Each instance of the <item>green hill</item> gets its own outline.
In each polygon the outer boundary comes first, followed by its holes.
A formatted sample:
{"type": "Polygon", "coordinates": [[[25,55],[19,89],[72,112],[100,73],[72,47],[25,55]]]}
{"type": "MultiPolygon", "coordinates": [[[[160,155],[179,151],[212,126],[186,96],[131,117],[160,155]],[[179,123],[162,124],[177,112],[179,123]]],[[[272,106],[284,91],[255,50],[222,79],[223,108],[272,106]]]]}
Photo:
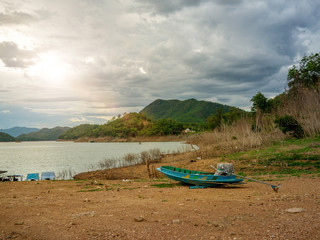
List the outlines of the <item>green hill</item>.
{"type": "Polygon", "coordinates": [[[71,129],[68,127],[56,127],[51,129],[45,128],[44,128],[36,132],[32,132],[27,134],[23,134],[19,135],[16,139],[20,141],[42,141],[53,140],[57,140],[60,135],[61,135],[69,129],[71,129]]]}
{"type": "Polygon", "coordinates": [[[118,137],[122,138],[133,137],[146,134],[146,132],[151,126],[151,120],[145,116],[141,114],[133,112],[134,113],[126,113],[122,116],[113,119],[102,125],[97,125],[83,124],[72,128],[67,131],[63,134],[59,136],[59,139],[68,140],[74,140],[83,137],[106,137],[106,136],[115,138],[118,137]]]}
{"type": "Polygon", "coordinates": [[[60,138],[58,139],[69,140],[74,140],[84,136],[91,136],[93,130],[99,127],[99,125],[83,124],[80,125],[69,129],[58,137],[60,138]]]}
{"type": "Polygon", "coordinates": [[[183,101],[177,100],[164,100],[158,99],[153,102],[144,108],[140,113],[143,113],[149,116],[154,120],[165,119],[171,119],[179,122],[186,123],[199,123],[206,122],[207,118],[212,115],[216,113],[217,109],[221,109],[225,113],[238,108],[230,106],[206,101],[199,101],[195,99],[191,99],[183,101]]]}
{"type": "Polygon", "coordinates": [[[0,142],[9,142],[16,141],[16,139],[10,135],[6,133],[2,132],[0,132],[0,142]]]}

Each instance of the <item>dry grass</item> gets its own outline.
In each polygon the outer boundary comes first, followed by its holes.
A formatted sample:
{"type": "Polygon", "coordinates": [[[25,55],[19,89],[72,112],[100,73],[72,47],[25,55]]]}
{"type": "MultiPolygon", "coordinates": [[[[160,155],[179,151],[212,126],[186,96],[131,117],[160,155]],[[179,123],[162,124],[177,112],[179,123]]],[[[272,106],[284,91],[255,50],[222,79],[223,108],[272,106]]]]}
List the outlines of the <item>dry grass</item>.
{"type": "Polygon", "coordinates": [[[265,144],[284,139],[285,135],[281,131],[277,129],[267,129],[263,128],[260,132],[252,131],[252,122],[250,118],[242,118],[230,126],[222,126],[221,129],[212,131],[197,135],[192,136],[188,139],[188,143],[197,145],[201,148],[198,152],[202,158],[210,158],[220,156],[228,153],[228,154],[260,147],[265,144]]]}
{"type": "Polygon", "coordinates": [[[320,133],[320,83],[316,89],[298,89],[290,94],[285,103],[277,113],[280,117],[286,114],[291,116],[295,118],[299,123],[303,129],[306,137],[307,136],[313,137],[320,133]]]}

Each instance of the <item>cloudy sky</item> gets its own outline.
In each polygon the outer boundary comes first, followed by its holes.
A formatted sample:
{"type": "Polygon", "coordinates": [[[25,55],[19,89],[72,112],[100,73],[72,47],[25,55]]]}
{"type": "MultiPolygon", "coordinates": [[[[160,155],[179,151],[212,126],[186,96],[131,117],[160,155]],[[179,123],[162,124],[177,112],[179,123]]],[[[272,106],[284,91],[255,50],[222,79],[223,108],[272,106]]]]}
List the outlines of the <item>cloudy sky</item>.
{"type": "Polygon", "coordinates": [[[252,106],[249,99],[259,91],[268,97],[272,97],[284,91],[286,84],[286,75],[289,67],[298,62],[304,55],[320,51],[320,1],[313,0],[160,0],[0,0],[0,128],[8,128],[16,126],[36,127],[73,126],[85,123],[104,123],[113,116],[127,112],[137,112],[156,99],[177,99],[182,100],[193,98],[221,103],[248,109],[252,106]]]}

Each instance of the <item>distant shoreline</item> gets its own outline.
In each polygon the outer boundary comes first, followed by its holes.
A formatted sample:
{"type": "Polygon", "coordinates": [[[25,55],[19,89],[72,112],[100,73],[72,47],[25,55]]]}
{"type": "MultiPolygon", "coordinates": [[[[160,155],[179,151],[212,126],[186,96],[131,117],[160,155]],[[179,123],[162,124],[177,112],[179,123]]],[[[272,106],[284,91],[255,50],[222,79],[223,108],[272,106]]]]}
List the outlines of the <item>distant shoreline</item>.
{"type": "MultiPolygon", "coordinates": [[[[49,140],[40,140],[20,141],[9,141],[14,143],[31,142],[49,142],[47,141],[56,142],[84,142],[82,143],[89,142],[140,142],[178,142],[185,141],[186,137],[182,135],[177,136],[173,135],[168,135],[170,136],[155,136],[147,137],[143,136],[127,138],[115,138],[107,136],[108,137],[91,138],[93,137],[82,137],[78,139],[72,140],[65,139],[49,140]]],[[[6,141],[0,141],[0,143],[9,143],[6,141]]]]}
{"type": "MultiPolygon", "coordinates": [[[[178,142],[187,140],[186,139],[185,136],[179,135],[180,136],[175,136],[172,135],[168,136],[155,136],[147,137],[143,136],[128,138],[121,138],[105,137],[93,138],[87,137],[83,137],[72,141],[77,142],[174,142],[178,141],[178,142]]],[[[69,140],[57,140],[60,141],[71,141],[69,140]]]]}

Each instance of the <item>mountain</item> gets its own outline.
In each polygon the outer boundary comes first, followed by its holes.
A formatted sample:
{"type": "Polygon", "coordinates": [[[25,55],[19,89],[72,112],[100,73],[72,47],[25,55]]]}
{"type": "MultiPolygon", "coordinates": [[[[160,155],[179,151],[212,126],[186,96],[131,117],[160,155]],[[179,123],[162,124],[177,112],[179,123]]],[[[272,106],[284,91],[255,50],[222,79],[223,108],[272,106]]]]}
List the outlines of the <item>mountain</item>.
{"type": "Polygon", "coordinates": [[[158,99],[153,102],[144,108],[140,113],[144,113],[148,116],[152,117],[153,120],[166,119],[171,119],[179,122],[188,123],[197,123],[206,122],[207,118],[212,115],[216,113],[217,109],[221,108],[223,112],[229,112],[238,108],[230,106],[206,101],[199,101],[195,99],[190,99],[182,101],[178,100],[166,100],[158,99]]]}
{"type": "Polygon", "coordinates": [[[16,139],[10,135],[6,133],[2,132],[0,132],[0,142],[9,142],[16,141],[16,139]]]}
{"type": "Polygon", "coordinates": [[[20,141],[40,141],[53,140],[57,140],[60,135],[61,135],[69,129],[71,129],[68,127],[56,127],[51,129],[45,128],[44,128],[36,132],[32,132],[27,134],[23,134],[19,135],[16,139],[20,141]]]}
{"type": "Polygon", "coordinates": [[[19,127],[12,127],[14,128],[6,129],[0,129],[0,132],[3,132],[8,134],[14,137],[16,137],[22,134],[27,134],[31,132],[39,131],[41,129],[35,128],[19,127]]]}

